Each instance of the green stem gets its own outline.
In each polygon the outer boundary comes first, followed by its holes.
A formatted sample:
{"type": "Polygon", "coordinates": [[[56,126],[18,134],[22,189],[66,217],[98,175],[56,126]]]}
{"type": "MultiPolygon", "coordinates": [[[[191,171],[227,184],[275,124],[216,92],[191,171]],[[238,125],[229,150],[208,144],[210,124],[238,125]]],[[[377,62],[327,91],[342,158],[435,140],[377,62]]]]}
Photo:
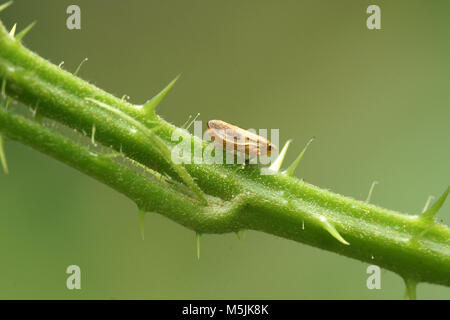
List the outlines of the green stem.
{"type": "MultiPolygon", "coordinates": [[[[285,174],[261,175],[258,167],[249,165],[243,169],[238,165],[209,165],[203,164],[177,165],[172,162],[168,153],[175,144],[170,137],[177,128],[160,118],[146,108],[123,101],[55,66],[25,48],[17,41],[9,37],[5,29],[0,25],[0,75],[6,94],[38,110],[38,114],[63,124],[80,132],[90,132],[95,125],[95,142],[120,152],[138,166],[127,167],[99,152],[93,154],[88,147],[80,145],[37,123],[9,113],[5,110],[0,110],[0,130],[4,136],[24,143],[61,161],[112,187],[136,202],[140,210],[160,213],[200,234],[235,232],[245,229],[258,230],[314,246],[386,268],[416,282],[429,282],[450,286],[450,229],[429,219],[399,213],[326,191],[285,174]],[[145,177],[136,170],[143,165],[160,178],[145,177]]],[[[192,141],[205,145],[195,137],[189,136],[192,141]]]]}

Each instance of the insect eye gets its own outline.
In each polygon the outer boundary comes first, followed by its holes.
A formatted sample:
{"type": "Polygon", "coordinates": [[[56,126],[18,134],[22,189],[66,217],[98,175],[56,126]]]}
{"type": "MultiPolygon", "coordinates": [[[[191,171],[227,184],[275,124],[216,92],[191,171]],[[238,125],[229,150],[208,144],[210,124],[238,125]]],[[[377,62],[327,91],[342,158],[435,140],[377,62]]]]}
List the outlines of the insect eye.
{"type": "Polygon", "coordinates": [[[268,150],[271,151],[272,150],[272,146],[270,143],[268,146],[268,150]]]}

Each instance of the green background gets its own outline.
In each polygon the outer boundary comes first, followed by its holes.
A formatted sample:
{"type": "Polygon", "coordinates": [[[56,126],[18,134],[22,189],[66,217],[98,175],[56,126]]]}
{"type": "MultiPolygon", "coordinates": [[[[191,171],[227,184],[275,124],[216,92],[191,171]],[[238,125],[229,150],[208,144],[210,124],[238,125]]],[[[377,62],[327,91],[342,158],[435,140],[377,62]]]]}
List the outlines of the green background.
{"type": "MultiPolygon", "coordinates": [[[[296,175],[318,186],[364,200],[372,181],[379,180],[371,201],[381,206],[413,214],[421,211],[428,196],[440,194],[450,182],[450,105],[449,74],[450,68],[450,1],[444,1],[166,1],[38,1],[20,0],[0,15],[8,29],[17,21],[19,31],[34,19],[39,22],[24,41],[28,47],[57,64],[64,60],[63,68],[73,71],[86,56],[90,60],[81,68],[81,77],[118,96],[129,95],[132,102],[141,103],[156,93],[179,73],[183,75],[157,110],[165,118],[179,126],[198,111],[202,120],[221,119],[246,128],[280,128],[280,140],[294,139],[287,160],[292,161],[310,137],[317,137],[304,158],[296,175]],[[382,30],[371,31],[366,28],[366,8],[373,2],[381,6],[382,30]],[[81,8],[82,29],[71,31],[66,28],[66,7],[77,3],[81,8]]],[[[5,147],[11,174],[0,174],[0,298],[75,298],[226,299],[317,299],[392,299],[403,298],[404,288],[400,276],[382,270],[382,290],[367,290],[366,284],[368,264],[266,234],[248,231],[243,241],[233,235],[203,235],[200,261],[196,260],[194,233],[157,214],[146,215],[146,237],[143,242],[139,234],[137,210],[134,204],[122,195],[66,166],[15,142],[7,141],[5,147]],[[82,290],[66,290],[66,267],[71,264],[80,265],[82,274],[82,290]]],[[[418,289],[419,298],[450,299],[450,289],[421,283],[418,289]]],[[[448,223],[450,207],[447,202],[438,216],[448,223]]]]}

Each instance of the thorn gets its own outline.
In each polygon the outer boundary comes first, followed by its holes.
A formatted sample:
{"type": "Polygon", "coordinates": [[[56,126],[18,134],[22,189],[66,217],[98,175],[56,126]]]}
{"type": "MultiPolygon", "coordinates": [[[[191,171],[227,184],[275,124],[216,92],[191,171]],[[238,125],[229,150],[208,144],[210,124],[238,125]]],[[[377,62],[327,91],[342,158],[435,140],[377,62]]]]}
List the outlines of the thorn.
{"type": "Polygon", "coordinates": [[[91,142],[94,146],[98,146],[97,145],[95,141],[95,137],[96,129],[95,124],[92,125],[91,138],[91,142]]]}
{"type": "Polygon", "coordinates": [[[302,220],[302,230],[306,229],[305,228],[304,220],[302,220]]]}
{"type": "Polygon", "coordinates": [[[142,239],[143,241],[145,238],[145,216],[146,212],[144,210],[140,209],[139,210],[139,215],[140,231],[142,239]]]}
{"type": "Polygon", "coordinates": [[[196,233],[196,242],[197,256],[198,261],[200,258],[200,241],[201,235],[200,233],[196,233]]]}
{"type": "Polygon", "coordinates": [[[375,186],[376,185],[380,182],[376,181],[374,181],[371,186],[369,190],[368,196],[367,197],[365,201],[367,203],[369,203],[375,186]]]}
{"type": "Polygon", "coordinates": [[[287,141],[283,147],[279,155],[275,161],[273,162],[269,168],[270,170],[274,172],[278,172],[279,171],[281,167],[288,149],[290,144],[292,141],[291,139],[287,141]]]}
{"type": "Polygon", "coordinates": [[[124,94],[121,99],[121,101],[125,101],[130,99],[130,97],[128,95],[124,94]]]}
{"type": "Polygon", "coordinates": [[[193,123],[195,122],[198,117],[199,117],[200,113],[197,113],[197,114],[193,119],[187,126],[185,129],[188,130],[193,123]]]}
{"type": "Polygon", "coordinates": [[[3,138],[0,134],[0,161],[2,165],[4,173],[7,174],[9,173],[7,163],[5,154],[4,150],[3,139],[3,138]]]}
{"type": "Polygon", "coordinates": [[[9,34],[14,40],[15,30],[16,32],[17,23],[15,23],[12,28],[9,34]]]}
{"type": "Polygon", "coordinates": [[[310,139],[305,146],[302,151],[296,159],[296,160],[288,167],[289,168],[282,173],[292,176],[295,170],[307,149],[310,144],[315,138],[314,137],[310,139]]]}
{"type": "Polygon", "coordinates": [[[339,233],[331,223],[329,223],[327,219],[323,216],[319,217],[320,221],[326,230],[336,239],[340,242],[346,245],[350,245],[349,244],[339,233]]]}
{"type": "Polygon", "coordinates": [[[59,69],[60,67],[61,69],[64,64],[64,61],[61,61],[59,65],[58,64],[59,69]]]}
{"type": "Polygon", "coordinates": [[[34,109],[32,109],[32,116],[37,123],[42,124],[43,118],[42,114],[40,114],[38,110],[39,110],[39,100],[37,100],[36,104],[34,109]]]}
{"type": "Polygon", "coordinates": [[[168,85],[157,94],[149,100],[143,105],[143,111],[145,115],[150,116],[154,115],[156,106],[158,105],[170,90],[173,86],[180,76],[179,74],[175,79],[171,81],[168,85]]]}
{"type": "Polygon", "coordinates": [[[407,278],[403,278],[406,287],[405,294],[405,299],[414,300],[418,299],[417,298],[417,282],[413,280],[407,278]]]}
{"type": "Polygon", "coordinates": [[[431,208],[428,209],[419,216],[422,219],[428,220],[432,220],[435,216],[444,203],[450,191],[450,185],[444,192],[438,200],[433,204],[431,208]]]}
{"type": "Polygon", "coordinates": [[[77,75],[81,68],[84,63],[84,62],[88,61],[88,58],[85,58],[85,59],[80,62],[80,63],[73,74],[75,76],[77,75]]]}
{"type": "Polygon", "coordinates": [[[15,37],[18,42],[20,42],[35,25],[36,23],[36,21],[34,21],[31,23],[19,33],[18,33],[16,37],[15,37]]]}
{"type": "Polygon", "coordinates": [[[1,5],[0,6],[0,12],[1,12],[11,5],[13,2],[14,1],[9,1],[1,5]]]}
{"type": "Polygon", "coordinates": [[[430,195],[427,199],[427,200],[423,209],[422,212],[423,213],[427,210],[432,200],[434,200],[434,196],[430,195]]]}

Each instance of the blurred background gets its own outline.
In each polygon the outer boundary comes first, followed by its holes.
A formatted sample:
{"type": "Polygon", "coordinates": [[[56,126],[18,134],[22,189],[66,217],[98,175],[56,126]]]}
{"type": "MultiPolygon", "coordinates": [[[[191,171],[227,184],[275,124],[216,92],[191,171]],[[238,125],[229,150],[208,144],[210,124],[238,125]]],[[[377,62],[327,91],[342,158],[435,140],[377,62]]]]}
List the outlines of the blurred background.
{"type": "MultiPolygon", "coordinates": [[[[127,93],[133,103],[142,103],[160,90],[178,74],[183,75],[157,110],[165,119],[179,125],[198,112],[201,120],[221,119],[246,128],[280,128],[280,143],[294,138],[286,163],[292,161],[310,137],[316,137],[296,174],[311,183],[354,198],[365,199],[372,181],[379,181],[372,196],[372,203],[415,215],[421,211],[429,195],[439,196],[450,182],[450,92],[449,88],[450,52],[450,1],[237,1],[166,1],[139,1],[17,0],[0,17],[8,29],[17,21],[19,31],[35,19],[39,22],[24,41],[25,45],[57,65],[64,60],[63,68],[72,72],[85,57],[89,58],[78,75],[119,97],[127,93]],[[381,30],[368,30],[366,8],[375,2],[381,7],[381,30]],[[68,30],[66,8],[73,3],[81,7],[81,30],[68,30]]],[[[10,175],[0,174],[0,241],[1,245],[0,298],[132,299],[403,299],[403,279],[388,271],[382,270],[381,290],[368,290],[366,284],[368,264],[270,235],[249,231],[243,241],[233,235],[203,235],[201,246],[201,259],[197,262],[194,233],[160,215],[146,215],[146,239],[140,237],[137,210],[134,204],[122,195],[69,167],[18,143],[5,141],[10,175]],[[69,291],[66,287],[66,267],[72,264],[81,266],[82,289],[69,291]]],[[[450,299],[450,288],[420,283],[417,297],[424,299],[450,299]]],[[[447,201],[438,216],[449,224],[450,206],[447,201]]]]}

